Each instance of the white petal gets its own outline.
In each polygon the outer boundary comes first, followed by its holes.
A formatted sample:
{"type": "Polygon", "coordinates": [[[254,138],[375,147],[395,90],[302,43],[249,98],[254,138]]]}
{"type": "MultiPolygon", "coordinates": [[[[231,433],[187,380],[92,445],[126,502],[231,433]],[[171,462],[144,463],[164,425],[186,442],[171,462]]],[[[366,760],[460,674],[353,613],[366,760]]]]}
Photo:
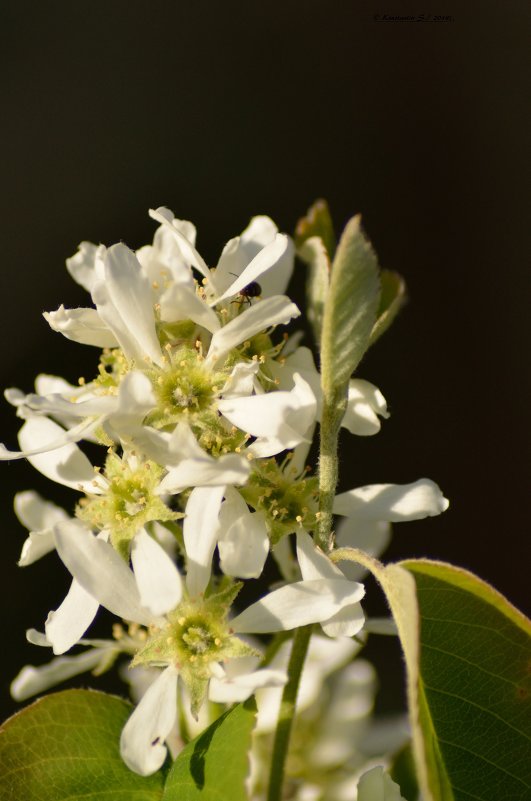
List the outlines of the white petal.
{"type": "Polygon", "coordinates": [[[205,363],[210,366],[214,366],[220,361],[235,347],[271,326],[287,324],[291,319],[300,316],[300,309],[286,296],[275,296],[259,302],[248,308],[217,331],[213,335],[205,363]]]}
{"type": "Polygon", "coordinates": [[[67,657],[61,657],[54,659],[49,663],[39,667],[25,666],[13,681],[10,688],[11,695],[17,701],[23,701],[34,695],[39,694],[60,683],[82,673],[96,668],[104,656],[100,650],[91,649],[75,656],[67,657]]]}
{"type": "Polygon", "coordinates": [[[259,688],[268,687],[280,687],[286,684],[288,674],[284,671],[267,668],[238,676],[233,679],[218,679],[214,677],[210,680],[208,698],[213,702],[226,704],[243,702],[259,688]]]}
{"type": "Polygon", "coordinates": [[[239,293],[244,288],[251,283],[255,281],[264,273],[275,265],[283,257],[290,246],[289,238],[285,235],[281,234],[276,234],[275,239],[260,251],[256,255],[238,277],[221,296],[216,299],[214,303],[218,303],[239,293]]]}
{"type": "Polygon", "coordinates": [[[135,536],[132,544],[131,559],[142,605],[149,609],[156,616],[162,615],[175,608],[182,598],[182,582],[180,574],[172,560],[163,549],[145,530],[141,529],[135,536]]]}
{"type": "MultiPolygon", "coordinates": [[[[294,248],[292,240],[288,237],[288,246],[285,252],[277,262],[259,278],[263,296],[267,297],[285,292],[293,271],[294,263],[294,248]]],[[[267,216],[257,216],[252,219],[250,224],[241,236],[241,242],[244,248],[250,255],[254,257],[254,250],[265,246],[274,240],[277,229],[276,225],[267,216]]]]}
{"type": "MultiPolygon", "coordinates": [[[[253,218],[241,236],[231,239],[225,246],[216,268],[215,275],[215,284],[219,295],[227,289],[233,282],[234,277],[238,277],[249,263],[264,247],[272,242],[278,232],[278,228],[270,218],[263,216],[258,216],[253,218]]],[[[284,292],[285,286],[278,292],[269,292],[268,295],[284,292]]]]}
{"type": "Polygon", "coordinates": [[[269,549],[269,540],[264,515],[257,512],[251,513],[241,495],[231,488],[227,488],[225,501],[221,508],[220,521],[221,525],[218,544],[221,570],[227,575],[242,578],[257,578],[261,575],[269,549]]]}
{"type": "Polygon", "coordinates": [[[333,564],[329,558],[320,549],[316,548],[310,535],[304,531],[297,532],[297,556],[303,580],[334,579],[342,579],[344,576],[340,568],[333,564]]]}
{"type": "MultiPolygon", "coordinates": [[[[254,436],[272,438],[280,440],[286,448],[291,448],[300,443],[315,419],[316,405],[315,397],[308,383],[295,373],[295,388],[289,392],[275,391],[263,395],[223,400],[218,402],[218,407],[222,414],[233,424],[254,436]]],[[[250,450],[254,450],[251,445],[250,450]]]]}
{"type": "Polygon", "coordinates": [[[103,245],[98,245],[85,241],[80,243],[77,253],[73,256],[66,260],[67,269],[74,280],[89,292],[91,292],[94,284],[98,277],[98,268],[101,268],[106,249],[103,245]]]}
{"type": "Polygon", "coordinates": [[[123,728],[120,741],[120,750],[122,758],[129,768],[140,775],[147,776],[157,771],[165,761],[167,750],[163,744],[174,725],[177,715],[177,671],[171,666],[164,670],[148,689],[123,728]]]}
{"type": "Polygon", "coordinates": [[[448,508],[449,502],[442,494],[438,486],[432,480],[424,478],[410,484],[402,485],[385,484],[365,486],[342,493],[336,496],[333,509],[336,514],[355,517],[362,520],[378,520],[392,522],[399,522],[419,519],[440,514],[448,508]]]}
{"type": "Polygon", "coordinates": [[[177,241],[184,260],[194,267],[206,278],[210,278],[210,271],[202,258],[195,248],[168,217],[168,210],[163,207],[161,207],[156,210],[149,209],[149,216],[169,229],[177,241]]]}
{"type": "Polygon", "coordinates": [[[186,506],[186,515],[183,526],[183,533],[186,552],[188,558],[187,565],[187,590],[191,596],[197,595],[205,590],[210,579],[213,553],[217,542],[219,527],[219,515],[220,507],[225,488],[221,486],[212,488],[197,487],[192,490],[186,506]]]}
{"type": "Polygon", "coordinates": [[[69,396],[85,394],[88,387],[71,384],[61,377],[49,374],[38,374],[35,380],[35,387],[37,394],[42,395],[60,394],[69,396]]]}
{"type": "Polygon", "coordinates": [[[381,426],[378,416],[389,418],[385,399],[379,389],[365,380],[355,379],[349,382],[347,409],[341,424],[345,428],[355,435],[367,436],[375,434],[379,431],[381,426]]]}
{"type": "Polygon", "coordinates": [[[105,424],[105,428],[114,438],[127,437],[140,426],[146,414],[156,405],[156,401],[151,383],[146,375],[138,371],[131,371],[124,377],[120,383],[115,407],[105,424]]]}
{"type": "Polygon", "coordinates": [[[238,236],[231,239],[225,245],[215,270],[212,275],[212,286],[217,296],[221,295],[234,281],[234,277],[238,277],[261,247],[251,254],[247,253],[241,242],[241,237],[238,236]]]}
{"type": "Polygon", "coordinates": [[[162,363],[162,354],[155,327],[152,292],[149,280],[142,272],[138,261],[130,249],[121,243],[113,246],[107,251],[105,261],[105,280],[97,283],[93,289],[93,298],[101,317],[115,335],[126,355],[140,363],[147,357],[158,364],[162,363]]]}
{"type": "MultiPolygon", "coordinates": [[[[333,579],[344,578],[342,571],[335,565],[328,558],[321,550],[316,548],[311,537],[305,531],[299,531],[297,535],[297,555],[302,575],[304,580],[313,580],[321,578],[329,578],[333,579]]],[[[364,624],[364,615],[359,602],[342,608],[321,624],[324,632],[331,637],[352,636],[358,633],[364,624]]],[[[352,582],[353,587],[357,586],[359,591],[363,594],[363,585],[352,582]]]]}
{"type": "Polygon", "coordinates": [[[248,396],[252,394],[255,384],[255,379],[260,367],[259,363],[256,361],[247,363],[241,362],[236,364],[221,391],[221,396],[226,399],[236,397],[248,396]]]}
{"type": "MultiPolygon", "coordinates": [[[[323,691],[323,683],[326,677],[349,662],[360,648],[359,644],[349,638],[331,639],[319,634],[312,634],[297,697],[297,708],[301,711],[312,705],[323,691]]],[[[271,688],[258,691],[256,698],[258,709],[256,732],[262,732],[272,731],[276,727],[281,700],[282,690],[271,688]]],[[[291,643],[287,642],[282,644],[272,660],[271,667],[278,669],[287,669],[291,647],[291,643]]]]}
{"type": "Polygon", "coordinates": [[[321,624],[324,633],[333,638],[338,637],[351,637],[357,634],[364,627],[365,617],[361,605],[358,603],[349,605],[344,607],[321,624]]]}
{"type": "Polygon", "coordinates": [[[23,544],[20,557],[18,563],[19,566],[24,567],[33,563],[51,551],[55,550],[55,542],[52,528],[35,532],[31,532],[23,544]]]}
{"type": "Polygon", "coordinates": [[[28,629],[25,634],[28,642],[39,647],[51,647],[51,644],[48,640],[45,634],[34,629],[28,629]]]}
{"type": "Polygon", "coordinates": [[[365,625],[364,627],[366,632],[386,636],[398,636],[398,629],[396,623],[393,618],[370,618],[365,621],[365,625]]]}
{"type": "Polygon", "coordinates": [[[342,579],[323,579],[319,580],[295,582],[270,593],[232,620],[231,625],[236,632],[262,633],[287,630],[317,622],[325,621],[345,606],[355,603],[360,600],[364,593],[364,586],[342,579]]]}
{"type": "MultiPolygon", "coordinates": [[[[369,555],[378,558],[387,548],[391,539],[391,526],[388,522],[375,520],[360,520],[356,518],[345,518],[340,519],[336,527],[336,547],[354,547],[362,550],[369,555]]],[[[367,573],[366,568],[349,561],[343,561],[339,563],[342,573],[352,580],[361,580],[367,573]]]]}
{"type": "MultiPolygon", "coordinates": [[[[28,450],[18,451],[10,451],[0,442],[0,461],[6,461],[14,459],[27,458],[34,455],[48,452],[65,446],[66,444],[79,441],[90,433],[101,424],[101,420],[84,420],[76,426],[66,431],[58,426],[59,432],[54,440],[46,441],[39,446],[32,445],[28,450]]],[[[44,420],[45,418],[32,417],[31,420],[44,420]]]]}
{"type": "Polygon", "coordinates": [[[95,617],[99,607],[99,601],[95,599],[74,579],[67,595],[57,610],[50,612],[45,624],[45,633],[48,640],[52,645],[54,654],[61,654],[67,651],[77,643],[91,624],[95,617]]]}
{"type": "Polygon", "coordinates": [[[400,792],[400,788],[384,770],[383,766],[376,766],[363,774],[359,780],[357,796],[357,801],[405,801],[400,792]]]}
{"type": "Polygon", "coordinates": [[[229,485],[243,485],[247,480],[250,470],[250,463],[245,457],[234,454],[227,454],[216,459],[205,453],[202,459],[185,459],[177,467],[169,469],[167,474],[159,485],[159,492],[175,494],[189,487],[194,486],[208,487],[229,485]]]}
{"type": "MultiPolygon", "coordinates": [[[[96,494],[100,492],[92,464],[76,444],[71,442],[61,447],[41,453],[28,456],[28,461],[40,472],[48,478],[60,484],[73,488],[96,494]]],[[[20,430],[18,438],[22,451],[28,453],[41,448],[44,444],[59,440],[66,433],[64,429],[46,417],[33,417],[26,421],[20,430]]]]}
{"type": "MultiPolygon", "coordinates": [[[[164,288],[173,280],[178,283],[194,285],[193,275],[173,233],[166,225],[160,225],[155,232],[152,245],[143,247],[136,251],[136,256],[142,266],[144,272],[151,282],[156,282],[164,288]]],[[[172,212],[165,210],[165,215],[172,224],[188,241],[191,245],[195,245],[196,233],[195,226],[189,221],[175,219],[172,212]]]]}
{"type": "Polygon", "coordinates": [[[24,491],[16,494],[14,498],[14,509],[18,518],[25,527],[31,531],[40,531],[44,529],[51,529],[55,523],[67,518],[68,516],[64,510],[53,503],[45,500],[37,493],[33,491],[24,491]]]}
{"type": "Polygon", "coordinates": [[[165,322],[171,322],[183,320],[190,320],[203,327],[212,333],[218,330],[221,324],[215,311],[197,295],[194,288],[173,283],[160,298],[160,309],[161,319],[165,322]]]}
{"type": "Polygon", "coordinates": [[[63,334],[66,338],[79,343],[91,345],[103,348],[105,347],[114,348],[118,346],[117,339],[100,317],[96,309],[86,308],[65,309],[62,304],[56,311],[42,313],[45,319],[53,330],[63,334]]]}
{"type": "Polygon", "coordinates": [[[84,588],[105,607],[119,617],[145,625],[152,623],[153,617],[141,604],[140,597],[133,574],[124,561],[109,543],[95,537],[80,521],[74,520],[57,524],[54,530],[57,550],[61,559],[74,577],[84,588]]]}
{"type": "Polygon", "coordinates": [[[36,394],[28,394],[24,399],[24,403],[31,409],[57,417],[66,415],[70,418],[80,417],[85,418],[91,416],[108,414],[114,408],[116,401],[114,397],[108,396],[98,396],[88,393],[82,396],[79,391],[66,398],[59,394],[54,394],[42,397],[36,394]]]}

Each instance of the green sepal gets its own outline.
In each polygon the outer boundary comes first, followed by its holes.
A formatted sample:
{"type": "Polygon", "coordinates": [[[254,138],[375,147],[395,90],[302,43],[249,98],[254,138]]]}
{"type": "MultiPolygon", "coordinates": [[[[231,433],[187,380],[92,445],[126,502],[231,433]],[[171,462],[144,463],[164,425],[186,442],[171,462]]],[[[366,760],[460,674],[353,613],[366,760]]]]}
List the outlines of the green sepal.
{"type": "Polygon", "coordinates": [[[216,611],[220,616],[226,614],[234,601],[243,587],[243,582],[234,580],[227,576],[221,576],[216,580],[211,582],[205,594],[205,600],[211,610],[216,611]]]}

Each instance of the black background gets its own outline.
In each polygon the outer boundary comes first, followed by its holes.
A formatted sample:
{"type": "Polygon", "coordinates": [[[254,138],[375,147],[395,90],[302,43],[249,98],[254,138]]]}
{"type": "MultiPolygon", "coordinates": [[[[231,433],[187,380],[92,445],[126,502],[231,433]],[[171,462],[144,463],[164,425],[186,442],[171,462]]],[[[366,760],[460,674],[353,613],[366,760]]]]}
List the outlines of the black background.
{"type": "MultiPolygon", "coordinates": [[[[68,277],[63,263],[83,238],[109,245],[121,239],[134,248],[150,241],[155,228],[146,208],[163,204],[198,226],[198,248],[212,265],[225,242],[244,228],[252,214],[267,213],[288,233],[316,196],[327,197],[338,229],[359,210],[383,265],[405,275],[411,300],[396,324],[365,359],[359,374],[382,388],[393,414],[377,438],[349,438],[342,456],[341,488],[373,482],[408,482],[425,475],[437,481],[451,500],[451,509],[439,518],[398,526],[388,557],[427,556],[461,564],[492,582],[518,606],[526,607],[528,579],[528,316],[525,144],[528,140],[526,57],[530,10],[526,2],[338,2],[185,2],[118,0],[111,2],[15,2],[0,4],[2,137],[0,314],[1,384],[30,390],[36,372],[61,373],[71,380],[93,373],[97,351],[71,343],[50,331],[40,314],[59,305],[85,305],[86,295],[68,277]],[[451,15],[450,22],[377,22],[374,15],[451,15]]],[[[58,607],[69,580],[54,554],[25,570],[15,567],[25,533],[11,513],[13,493],[31,487],[72,508],[74,493],[54,487],[23,462],[0,465],[2,494],[2,666],[0,698],[5,714],[12,708],[7,685],[23,663],[43,661],[49,654],[24,643],[24,628],[42,628],[47,610],[58,607]]],[[[0,439],[14,447],[18,425],[11,407],[2,402],[0,439]]],[[[395,707],[402,680],[399,667],[387,685],[388,706],[395,707]]]]}

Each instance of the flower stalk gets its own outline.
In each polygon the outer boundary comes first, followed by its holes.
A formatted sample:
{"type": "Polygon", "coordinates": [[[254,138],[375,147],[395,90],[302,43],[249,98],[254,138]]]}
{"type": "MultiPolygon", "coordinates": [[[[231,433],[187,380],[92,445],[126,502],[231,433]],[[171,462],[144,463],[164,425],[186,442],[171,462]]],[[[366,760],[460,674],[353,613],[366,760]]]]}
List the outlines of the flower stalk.
{"type": "Polygon", "coordinates": [[[346,409],[347,401],[346,393],[341,397],[338,392],[330,398],[324,397],[320,431],[319,480],[319,524],[315,539],[316,544],[326,553],[332,551],[333,541],[333,505],[338,479],[338,444],[340,425],[346,409]]]}
{"type": "Polygon", "coordinates": [[[297,629],[294,636],[288,668],[288,681],[284,688],[279,713],[273,746],[269,786],[268,790],[267,801],[281,801],[284,778],[285,766],[293,723],[300,680],[312,632],[313,626],[309,625],[297,629]]]}

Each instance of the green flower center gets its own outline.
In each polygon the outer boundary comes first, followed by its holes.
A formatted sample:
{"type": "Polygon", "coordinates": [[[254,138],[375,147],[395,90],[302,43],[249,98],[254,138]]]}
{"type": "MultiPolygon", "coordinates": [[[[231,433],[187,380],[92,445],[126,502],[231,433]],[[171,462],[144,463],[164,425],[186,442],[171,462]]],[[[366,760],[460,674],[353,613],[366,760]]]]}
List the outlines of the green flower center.
{"type": "Polygon", "coordinates": [[[266,521],[272,545],[276,544],[282,537],[302,527],[310,532],[317,526],[318,498],[318,484],[316,478],[302,476],[298,478],[291,477],[272,459],[255,461],[252,473],[246,486],[240,489],[242,496],[256,511],[262,511],[266,517],[266,521]]]}
{"type": "Polygon", "coordinates": [[[162,368],[154,367],[147,372],[151,381],[157,401],[157,406],[148,416],[145,422],[153,427],[162,429],[174,426],[180,420],[185,419],[191,422],[200,418],[205,412],[209,412],[228,376],[224,373],[216,372],[205,368],[203,358],[200,352],[194,348],[182,347],[175,350],[166,347],[166,363],[162,368]]]}
{"type": "Polygon", "coordinates": [[[155,463],[148,461],[139,464],[124,461],[115,453],[110,453],[106,461],[104,476],[108,482],[108,489],[103,495],[88,496],[80,501],[76,510],[76,516],[88,523],[93,528],[110,530],[111,536],[111,543],[124,557],[128,558],[130,542],[136,532],[148,522],[153,520],[166,521],[173,520],[180,516],[167,507],[156,493],[156,489],[162,477],[163,469],[155,463]]]}

